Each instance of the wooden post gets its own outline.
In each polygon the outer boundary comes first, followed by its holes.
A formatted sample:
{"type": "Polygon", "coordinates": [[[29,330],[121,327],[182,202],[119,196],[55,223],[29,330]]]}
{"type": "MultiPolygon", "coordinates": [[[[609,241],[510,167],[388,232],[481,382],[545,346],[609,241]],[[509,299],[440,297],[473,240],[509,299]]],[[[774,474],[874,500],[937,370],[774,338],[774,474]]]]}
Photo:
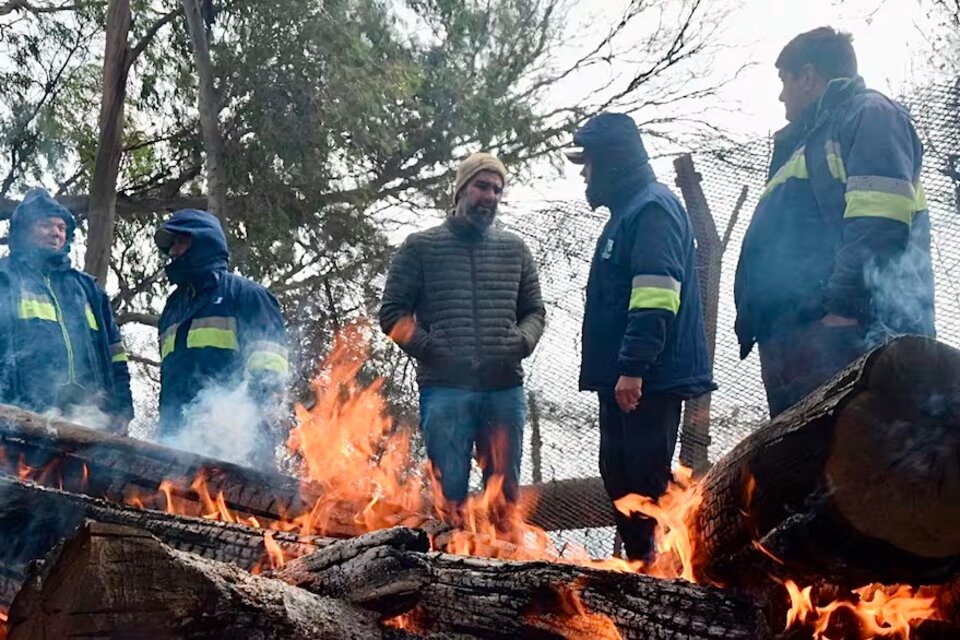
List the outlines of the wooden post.
{"type": "MultiPolygon", "coordinates": [[[[703,304],[703,311],[709,357],[713,363],[715,352],[723,250],[722,241],[700,185],[701,175],[696,172],[691,155],[685,154],[675,159],[676,183],[680,189],[693,225],[697,241],[697,251],[698,275],[703,304]]],[[[697,475],[705,472],[709,466],[708,449],[710,442],[709,430],[711,395],[707,394],[685,403],[680,444],[680,459],[683,464],[692,468],[697,475]]]]}

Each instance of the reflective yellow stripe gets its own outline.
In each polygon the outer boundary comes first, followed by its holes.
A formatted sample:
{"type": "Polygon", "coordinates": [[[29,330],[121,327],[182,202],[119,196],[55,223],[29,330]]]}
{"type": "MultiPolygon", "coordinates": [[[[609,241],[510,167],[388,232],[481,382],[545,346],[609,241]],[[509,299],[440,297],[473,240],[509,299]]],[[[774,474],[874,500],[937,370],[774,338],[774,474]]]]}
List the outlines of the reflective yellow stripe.
{"type": "Polygon", "coordinates": [[[127,362],[128,358],[127,354],[122,343],[116,343],[111,345],[110,344],[111,362],[115,363],[120,362],[127,362]]]}
{"type": "Polygon", "coordinates": [[[846,201],[846,207],[844,218],[856,218],[871,217],[891,219],[910,225],[916,208],[916,197],[912,198],[902,195],[875,191],[858,190],[847,192],[845,197],[846,201]]]}
{"type": "Polygon", "coordinates": [[[250,353],[246,361],[246,369],[251,372],[256,371],[273,371],[283,375],[287,375],[289,367],[288,359],[285,356],[275,352],[269,351],[255,351],[250,353]]]}
{"type": "Polygon", "coordinates": [[[161,361],[163,361],[169,354],[173,352],[175,345],[176,334],[180,324],[175,324],[168,328],[163,334],[160,339],[161,345],[161,361]]]}
{"type": "Polygon", "coordinates": [[[794,154],[776,173],[770,180],[760,197],[761,200],[771,193],[775,188],[792,178],[799,179],[808,179],[809,175],[807,169],[803,146],[794,153],[794,154]]]}
{"type": "Polygon", "coordinates": [[[924,188],[922,183],[917,182],[915,185],[916,198],[915,196],[915,211],[922,211],[927,210],[928,207],[924,188]]]}
{"type": "Polygon", "coordinates": [[[88,326],[93,330],[98,332],[99,328],[96,318],[92,309],[88,303],[85,307],[85,313],[88,324],[88,326]]]}
{"type": "Polygon", "coordinates": [[[847,175],[843,161],[839,144],[832,140],[827,140],[825,144],[826,157],[827,165],[832,177],[845,183],[847,182],[847,175]]]}
{"type": "Polygon", "coordinates": [[[674,290],[656,287],[638,287],[632,289],[628,310],[632,311],[640,309],[661,309],[669,311],[676,314],[680,307],[680,293],[674,290]]]}
{"type": "Polygon", "coordinates": [[[19,319],[37,319],[56,322],[57,316],[55,306],[50,302],[44,302],[34,299],[21,299],[19,307],[19,319]]]}
{"type": "Polygon", "coordinates": [[[199,328],[191,328],[187,336],[187,348],[215,348],[233,350],[239,350],[239,346],[236,332],[230,329],[224,329],[209,327],[203,327],[199,328]]]}

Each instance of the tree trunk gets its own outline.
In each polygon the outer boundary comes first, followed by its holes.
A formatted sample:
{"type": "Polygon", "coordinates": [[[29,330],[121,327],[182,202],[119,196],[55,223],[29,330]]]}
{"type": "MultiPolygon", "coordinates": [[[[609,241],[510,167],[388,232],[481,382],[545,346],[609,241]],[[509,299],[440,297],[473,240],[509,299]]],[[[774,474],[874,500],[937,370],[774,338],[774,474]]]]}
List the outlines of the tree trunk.
{"type": "Polygon", "coordinates": [[[300,557],[272,575],[318,594],[342,599],[390,618],[408,610],[402,618],[410,629],[426,634],[438,632],[485,638],[615,638],[617,631],[624,638],[763,638],[770,635],[758,608],[736,596],[711,587],[660,580],[640,575],[543,562],[510,562],[424,552],[426,541],[424,534],[399,528],[335,543],[311,555],[300,557]]]}
{"type": "Polygon", "coordinates": [[[124,103],[129,65],[128,59],[130,51],[128,41],[131,19],[129,0],[110,0],[107,11],[106,41],[102,79],[103,86],[99,122],[100,130],[94,170],[90,185],[89,222],[85,260],[85,271],[94,276],[103,285],[106,281],[113,241],[116,212],[116,189],[122,145],[124,103]]]}
{"type": "Polygon", "coordinates": [[[76,537],[67,542],[55,557],[33,572],[11,607],[9,640],[78,637],[172,638],[232,639],[237,638],[332,640],[382,637],[382,632],[371,615],[340,602],[310,594],[279,581],[253,575],[235,567],[171,549],[147,533],[127,527],[89,522],[76,537]]]}
{"type": "MultiPolygon", "coordinates": [[[[245,569],[268,566],[265,548],[264,531],[239,524],[233,524],[199,518],[190,518],[157,511],[114,505],[98,499],[38,486],[0,475],[0,538],[5,542],[0,549],[0,605],[8,605],[19,586],[28,563],[41,557],[88,519],[110,524],[134,527],[146,531],[176,549],[221,562],[227,562],[245,569]]],[[[316,537],[299,537],[290,533],[273,532],[271,536],[287,557],[295,557],[315,551],[331,543],[333,539],[316,537]]]]}
{"type": "Polygon", "coordinates": [[[830,576],[836,582],[858,586],[868,583],[934,583],[954,577],[960,565],[960,368],[960,351],[922,337],[903,337],[871,352],[791,409],[751,435],[713,467],[703,480],[704,499],[697,517],[698,563],[703,573],[737,583],[745,554],[755,540],[786,564],[773,562],[771,569],[787,576],[805,571],[830,576]]]}
{"type": "Polygon", "coordinates": [[[225,158],[222,139],[219,126],[220,103],[215,86],[215,77],[209,49],[208,32],[201,13],[200,0],[181,0],[192,42],[198,80],[198,106],[201,127],[206,155],[206,173],[208,193],[208,209],[224,223],[227,213],[227,192],[225,158]]]}

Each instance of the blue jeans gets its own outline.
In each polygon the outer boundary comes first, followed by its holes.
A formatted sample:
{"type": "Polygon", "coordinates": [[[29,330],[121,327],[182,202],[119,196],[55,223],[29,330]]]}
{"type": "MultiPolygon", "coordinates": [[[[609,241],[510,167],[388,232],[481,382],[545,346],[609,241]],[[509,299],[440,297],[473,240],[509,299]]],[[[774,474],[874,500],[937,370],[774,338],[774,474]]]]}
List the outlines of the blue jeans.
{"type": "Polygon", "coordinates": [[[477,447],[477,456],[483,470],[484,487],[493,475],[501,475],[504,480],[503,492],[508,501],[515,502],[517,498],[526,410],[525,396],[522,385],[502,390],[474,390],[439,387],[422,388],[420,392],[421,428],[428,456],[441,483],[442,492],[447,501],[458,504],[466,500],[473,447],[477,447]]]}

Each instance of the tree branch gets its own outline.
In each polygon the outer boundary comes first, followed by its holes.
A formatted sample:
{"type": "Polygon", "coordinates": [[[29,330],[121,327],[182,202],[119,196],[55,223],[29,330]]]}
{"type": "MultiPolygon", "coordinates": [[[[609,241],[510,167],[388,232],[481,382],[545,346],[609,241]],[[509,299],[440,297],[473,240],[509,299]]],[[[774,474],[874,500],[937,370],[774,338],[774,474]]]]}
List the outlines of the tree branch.
{"type": "Polygon", "coordinates": [[[0,16],[6,15],[18,11],[22,11],[36,15],[69,11],[74,11],[89,5],[74,4],[51,6],[40,6],[31,4],[25,0],[9,0],[0,7],[0,16]]]}
{"type": "Polygon", "coordinates": [[[164,15],[151,25],[142,37],[137,42],[130,51],[127,61],[128,67],[133,64],[138,57],[142,54],[159,31],[166,25],[170,23],[183,13],[182,8],[178,8],[164,15]]]}

